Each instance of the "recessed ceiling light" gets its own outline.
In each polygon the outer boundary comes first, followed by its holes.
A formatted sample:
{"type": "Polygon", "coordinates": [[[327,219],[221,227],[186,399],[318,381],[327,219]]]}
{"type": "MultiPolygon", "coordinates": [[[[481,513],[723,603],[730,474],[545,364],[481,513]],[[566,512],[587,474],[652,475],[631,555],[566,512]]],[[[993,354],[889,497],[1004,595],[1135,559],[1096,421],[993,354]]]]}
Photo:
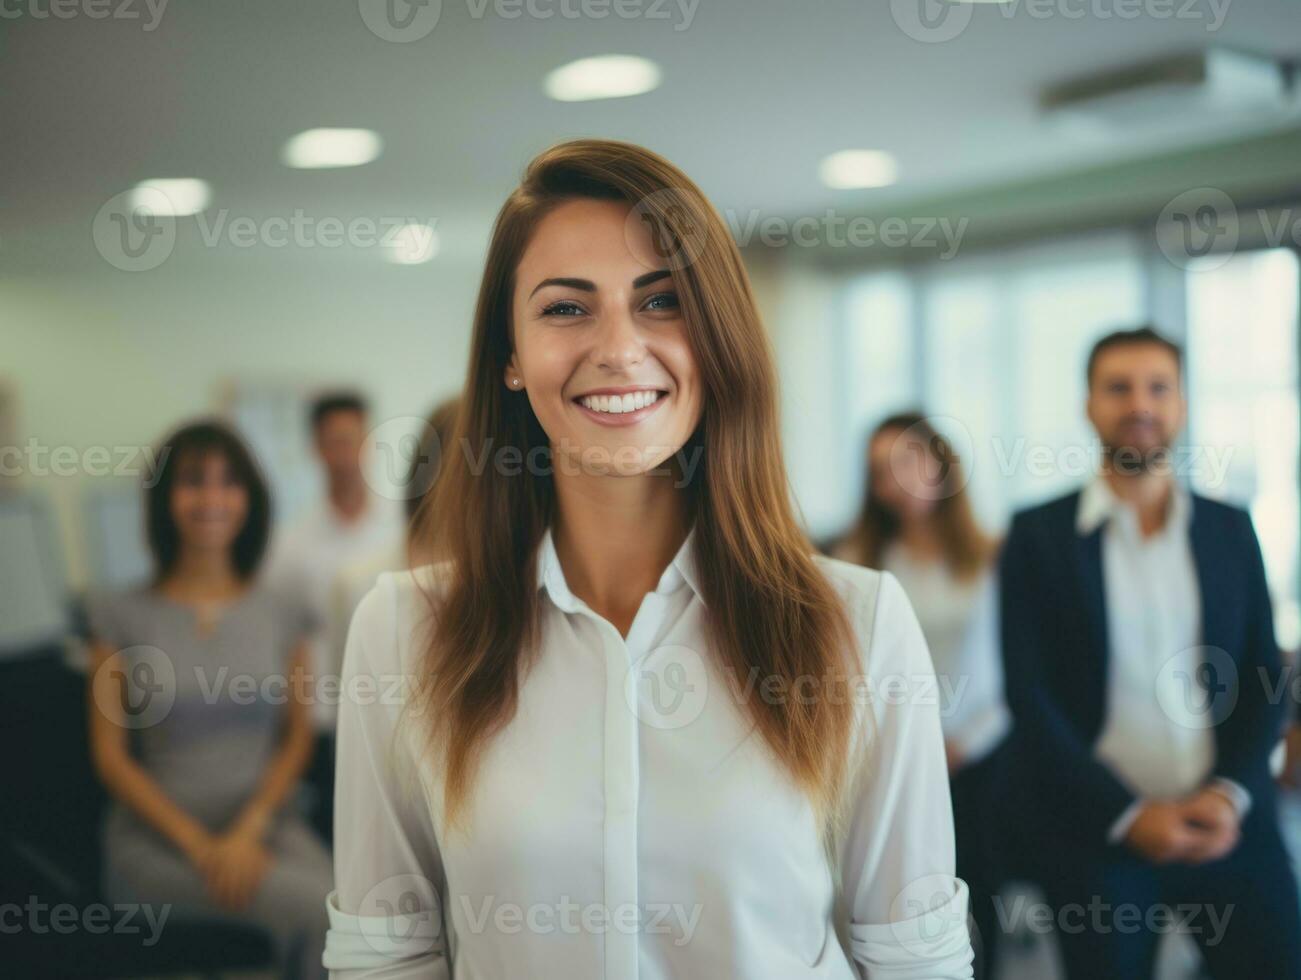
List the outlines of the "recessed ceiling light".
{"type": "Polygon", "coordinates": [[[545,92],[554,99],[569,102],[633,96],[648,92],[658,87],[663,74],[656,63],[642,57],[625,55],[605,55],[580,59],[555,69],[548,74],[544,81],[545,92]]]}
{"type": "Polygon", "coordinates": [[[819,175],[824,184],[835,189],[870,188],[888,186],[897,180],[897,166],[893,156],[883,151],[862,149],[851,149],[837,152],[825,157],[819,167],[819,175]]]}
{"type": "Polygon", "coordinates": [[[132,210],[146,211],[154,215],[179,217],[192,215],[204,211],[211,199],[211,187],[206,181],[195,178],[159,178],[141,181],[131,190],[130,203],[132,210]]]}
{"type": "Polygon", "coordinates": [[[384,253],[386,259],[396,264],[407,265],[421,264],[431,260],[439,253],[440,241],[437,231],[431,225],[416,223],[409,223],[396,230],[384,253]]]}
{"type": "Polygon", "coordinates": [[[283,162],[290,167],[309,169],[345,167],[364,165],[376,159],[382,151],[383,142],[380,136],[372,130],[341,128],[316,128],[299,133],[287,141],[282,151],[283,162]]]}

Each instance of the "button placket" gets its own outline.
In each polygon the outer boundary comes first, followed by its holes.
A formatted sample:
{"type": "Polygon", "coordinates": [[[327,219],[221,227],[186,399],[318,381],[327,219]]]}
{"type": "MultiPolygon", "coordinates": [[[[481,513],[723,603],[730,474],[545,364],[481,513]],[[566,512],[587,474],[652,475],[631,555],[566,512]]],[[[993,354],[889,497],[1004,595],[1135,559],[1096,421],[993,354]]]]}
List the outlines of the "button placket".
{"type": "Polygon", "coordinates": [[[631,667],[630,651],[614,626],[580,602],[580,610],[593,624],[600,635],[606,673],[604,741],[604,828],[603,857],[605,921],[605,980],[638,980],[640,913],[638,909],[637,823],[639,794],[639,720],[625,693],[631,667]]]}

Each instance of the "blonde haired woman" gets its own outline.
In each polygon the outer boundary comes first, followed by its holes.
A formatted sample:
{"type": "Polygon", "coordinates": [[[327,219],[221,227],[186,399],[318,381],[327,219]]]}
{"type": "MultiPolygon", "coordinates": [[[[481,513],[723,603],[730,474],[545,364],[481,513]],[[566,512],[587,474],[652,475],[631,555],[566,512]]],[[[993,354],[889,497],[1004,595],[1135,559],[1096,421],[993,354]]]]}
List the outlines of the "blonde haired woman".
{"type": "Polygon", "coordinates": [[[953,831],[932,670],[920,627],[892,577],[813,556],[792,514],[780,451],[773,366],[738,251],[714,210],[688,178],[661,157],[630,144],[585,139],[556,146],[535,159],[497,218],[478,301],[462,413],[426,518],[440,565],[382,579],[360,606],[348,638],[339,738],[336,875],[326,962],[338,977],[780,978],[970,977],[965,886],[953,876],[953,831]],[[383,696],[404,678],[411,696],[383,696]]]}

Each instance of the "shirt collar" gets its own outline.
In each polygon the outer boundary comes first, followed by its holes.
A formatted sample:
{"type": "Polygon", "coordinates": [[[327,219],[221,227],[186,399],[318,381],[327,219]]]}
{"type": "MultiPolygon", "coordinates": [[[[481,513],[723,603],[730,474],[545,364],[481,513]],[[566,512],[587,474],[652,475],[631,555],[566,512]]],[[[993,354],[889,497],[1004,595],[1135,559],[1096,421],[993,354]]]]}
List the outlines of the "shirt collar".
{"type": "MultiPolygon", "coordinates": [[[[1076,530],[1079,535],[1087,536],[1118,513],[1120,508],[1127,506],[1116,496],[1103,476],[1098,475],[1082,489],[1076,517],[1076,530]]],[[[1179,482],[1174,483],[1166,527],[1182,528],[1187,526],[1190,517],[1191,503],[1188,491],[1179,482]]]]}
{"type": "MultiPolygon", "coordinates": [[[[585,605],[568,587],[555,547],[552,532],[549,527],[545,532],[538,549],[537,582],[539,588],[545,588],[552,600],[563,612],[570,613],[576,612],[585,605]]],[[[703,599],[695,556],[693,528],[689,533],[673,559],[663,572],[654,591],[657,595],[666,596],[671,595],[684,585],[688,586],[697,597],[703,599]]]]}

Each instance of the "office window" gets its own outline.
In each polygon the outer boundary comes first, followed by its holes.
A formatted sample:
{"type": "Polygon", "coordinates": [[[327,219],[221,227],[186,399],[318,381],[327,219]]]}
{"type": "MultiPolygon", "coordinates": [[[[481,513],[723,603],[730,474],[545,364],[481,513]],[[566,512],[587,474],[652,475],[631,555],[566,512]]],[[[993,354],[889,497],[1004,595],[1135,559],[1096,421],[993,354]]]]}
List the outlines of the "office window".
{"type": "Polygon", "coordinates": [[[854,429],[863,439],[875,424],[889,414],[913,407],[916,395],[913,332],[913,293],[908,279],[900,273],[882,273],[860,280],[851,287],[848,295],[849,355],[845,365],[849,373],[847,388],[851,400],[850,415],[854,429]]]}
{"type": "Polygon", "coordinates": [[[1115,329],[1136,326],[1144,319],[1144,302],[1140,264],[1135,256],[1123,254],[1113,257],[1073,261],[1065,256],[1045,267],[1030,269],[1015,275],[1010,284],[1016,367],[1011,390],[1017,402],[1012,437],[1024,440],[1006,492],[1016,503],[1030,503],[1046,499],[1080,485],[1091,474],[1080,471],[1083,463],[1096,461],[1096,437],[1084,413],[1087,390],[1085,367],[1089,350],[1098,337],[1115,329]],[[1052,465],[1041,465],[1024,454],[1033,450],[1040,452],[1045,463],[1051,453],[1052,465]]]}
{"type": "Polygon", "coordinates": [[[996,279],[988,275],[968,275],[934,282],[925,290],[926,376],[926,410],[936,416],[935,424],[949,440],[964,469],[968,490],[978,517],[986,527],[996,527],[1002,520],[1003,493],[996,441],[1004,431],[1007,413],[1004,398],[1008,360],[1007,337],[996,279]]]}
{"type": "Polygon", "coordinates": [[[837,496],[836,521],[828,523],[838,531],[857,515],[865,491],[866,439],[874,427],[888,415],[916,407],[916,349],[913,324],[915,312],[912,284],[904,273],[878,273],[854,281],[845,292],[844,347],[847,355],[838,366],[846,399],[846,425],[841,431],[847,464],[842,470],[847,476],[837,496]]]}
{"type": "Polygon", "coordinates": [[[1189,268],[1186,287],[1188,318],[1188,381],[1190,404],[1189,446],[1201,456],[1201,465],[1192,467],[1193,486],[1207,495],[1249,506],[1261,543],[1274,600],[1278,638],[1286,649],[1296,649],[1301,642],[1301,607],[1298,603],[1298,544],[1301,526],[1298,474],[1301,469],[1301,407],[1298,403],[1298,260],[1295,253],[1283,248],[1240,253],[1224,262],[1222,257],[1189,268]]]}
{"type": "Polygon", "coordinates": [[[1110,235],[985,255],[944,265],[935,264],[918,280],[922,298],[924,404],[956,443],[966,441],[969,488],[978,517],[992,530],[1002,527],[1013,509],[1038,502],[1084,483],[1096,462],[1095,439],[1084,413],[1084,368],[1090,346],[1103,333],[1143,321],[1144,293],[1140,252],[1130,235],[1110,235]]]}

